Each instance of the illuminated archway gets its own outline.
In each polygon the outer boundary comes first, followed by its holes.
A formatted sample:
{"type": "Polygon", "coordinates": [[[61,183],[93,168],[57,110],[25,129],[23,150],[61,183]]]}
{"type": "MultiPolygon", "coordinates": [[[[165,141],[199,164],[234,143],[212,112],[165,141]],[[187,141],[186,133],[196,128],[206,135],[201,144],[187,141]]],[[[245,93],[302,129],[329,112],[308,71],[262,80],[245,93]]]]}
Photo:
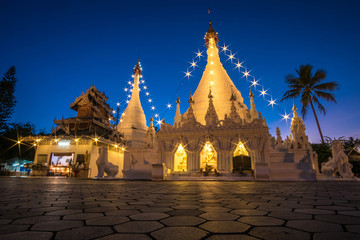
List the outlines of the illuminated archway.
{"type": "Polygon", "coordinates": [[[217,169],[217,154],[210,142],[206,142],[204,147],[200,154],[200,167],[201,169],[206,171],[206,167],[211,168],[211,170],[213,170],[217,169]]]}
{"type": "Polygon", "coordinates": [[[247,171],[251,171],[252,168],[251,159],[248,152],[245,147],[243,143],[240,140],[236,147],[233,154],[233,172],[240,172],[247,171]]]}
{"type": "Polygon", "coordinates": [[[187,171],[187,155],[185,150],[181,143],[179,145],[177,149],[177,150],[174,155],[174,171],[187,171]]]}
{"type": "Polygon", "coordinates": [[[244,145],[241,141],[240,141],[237,146],[234,152],[234,156],[232,157],[241,156],[239,155],[249,156],[249,154],[244,145]]]}

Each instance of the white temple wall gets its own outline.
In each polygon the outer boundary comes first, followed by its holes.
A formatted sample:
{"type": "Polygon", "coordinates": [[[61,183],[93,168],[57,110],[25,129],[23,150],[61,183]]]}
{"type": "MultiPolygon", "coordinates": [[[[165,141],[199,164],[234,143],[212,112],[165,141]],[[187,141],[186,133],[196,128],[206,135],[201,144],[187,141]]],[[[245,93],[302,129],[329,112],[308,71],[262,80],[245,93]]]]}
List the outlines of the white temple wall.
{"type": "MultiPolygon", "coordinates": [[[[115,165],[119,166],[119,171],[117,175],[114,177],[118,178],[122,178],[123,176],[123,172],[122,172],[124,165],[124,154],[120,149],[117,151],[113,151],[108,149],[108,161],[115,165]]],[[[99,146],[95,146],[93,145],[91,149],[89,163],[89,170],[90,168],[89,177],[92,178],[98,175],[98,169],[96,163],[97,158],[98,160],[99,154],[99,146]]],[[[106,173],[105,176],[106,178],[106,173]]]]}

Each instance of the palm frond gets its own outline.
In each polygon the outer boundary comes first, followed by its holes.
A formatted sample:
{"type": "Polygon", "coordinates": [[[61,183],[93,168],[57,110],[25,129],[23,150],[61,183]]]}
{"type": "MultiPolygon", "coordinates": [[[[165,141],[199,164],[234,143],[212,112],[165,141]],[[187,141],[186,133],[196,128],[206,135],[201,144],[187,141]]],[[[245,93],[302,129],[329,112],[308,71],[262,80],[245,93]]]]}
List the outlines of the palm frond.
{"type": "Polygon", "coordinates": [[[307,109],[308,109],[311,97],[310,93],[308,92],[304,92],[301,97],[300,103],[301,101],[302,105],[303,106],[301,111],[303,119],[305,119],[305,117],[307,113],[307,109]]]}
{"type": "Polygon", "coordinates": [[[321,114],[322,112],[325,116],[326,114],[326,110],[323,105],[319,102],[318,98],[314,95],[312,97],[312,101],[316,104],[321,114]]]}
{"type": "Polygon", "coordinates": [[[337,86],[339,86],[337,82],[333,81],[332,82],[328,82],[316,85],[313,86],[314,89],[318,90],[333,91],[339,87],[337,86]]]}
{"type": "Polygon", "coordinates": [[[325,100],[332,102],[337,103],[335,97],[336,96],[332,93],[325,92],[321,91],[314,91],[315,95],[325,100]]]}
{"type": "Polygon", "coordinates": [[[325,71],[320,69],[321,70],[316,71],[316,72],[312,78],[311,80],[311,84],[309,85],[314,86],[316,84],[317,84],[323,81],[326,77],[326,73],[325,71]]]}
{"type": "Polygon", "coordinates": [[[290,90],[289,90],[286,92],[285,93],[280,101],[282,101],[290,98],[294,98],[298,97],[301,93],[301,89],[292,89],[290,90]]]}

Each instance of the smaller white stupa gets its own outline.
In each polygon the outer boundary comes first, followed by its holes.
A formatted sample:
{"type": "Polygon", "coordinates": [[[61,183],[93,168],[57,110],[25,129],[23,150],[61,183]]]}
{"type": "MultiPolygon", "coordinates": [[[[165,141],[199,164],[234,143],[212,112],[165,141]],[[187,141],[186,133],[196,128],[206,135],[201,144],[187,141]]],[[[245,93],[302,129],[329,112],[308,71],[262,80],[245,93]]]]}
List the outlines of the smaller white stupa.
{"type": "Polygon", "coordinates": [[[139,82],[140,76],[142,72],[141,66],[139,60],[138,61],[133,70],[134,76],[134,80],[131,98],[126,108],[121,117],[120,122],[117,127],[117,130],[122,133],[123,133],[128,145],[136,146],[137,145],[142,145],[146,144],[147,134],[148,128],[146,124],[146,118],[143,109],[141,105],[139,93],[139,82]]]}

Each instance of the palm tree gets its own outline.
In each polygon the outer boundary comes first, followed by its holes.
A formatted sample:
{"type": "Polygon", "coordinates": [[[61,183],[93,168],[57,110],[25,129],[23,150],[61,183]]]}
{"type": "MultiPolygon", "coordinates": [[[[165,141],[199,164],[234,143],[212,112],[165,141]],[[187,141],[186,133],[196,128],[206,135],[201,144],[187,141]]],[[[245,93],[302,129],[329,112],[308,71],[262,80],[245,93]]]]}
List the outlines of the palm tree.
{"type": "Polygon", "coordinates": [[[314,75],[312,72],[313,67],[310,65],[301,65],[299,70],[296,70],[297,76],[291,75],[286,76],[285,80],[288,85],[289,89],[283,96],[282,101],[286,99],[292,98],[301,97],[302,108],[301,112],[304,119],[310,105],[314,115],[319,131],[321,138],[322,143],[324,143],[324,140],[320,126],[314,107],[314,103],[318,107],[319,111],[325,115],[326,115],[326,110],[322,104],[320,103],[318,98],[328,101],[336,103],[335,96],[331,92],[338,88],[338,84],[335,82],[323,82],[326,76],[325,70],[317,70],[314,75]]]}

